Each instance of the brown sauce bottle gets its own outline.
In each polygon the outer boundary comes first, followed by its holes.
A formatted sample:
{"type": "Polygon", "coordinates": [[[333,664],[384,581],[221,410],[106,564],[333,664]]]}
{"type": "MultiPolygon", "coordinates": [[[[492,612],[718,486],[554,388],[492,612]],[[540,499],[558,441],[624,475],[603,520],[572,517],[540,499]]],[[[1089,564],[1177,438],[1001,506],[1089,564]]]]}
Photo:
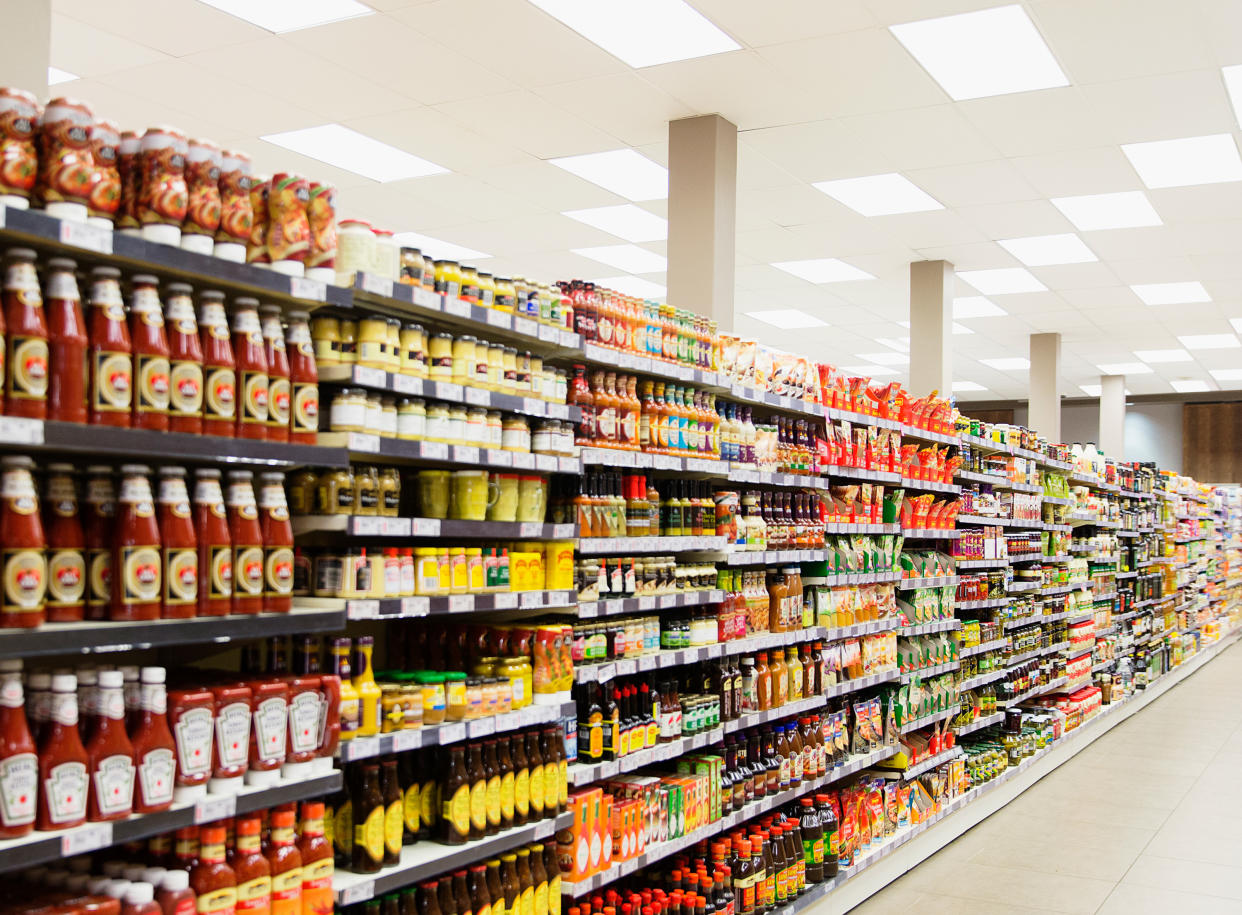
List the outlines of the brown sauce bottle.
{"type": "Polygon", "coordinates": [[[534,882],[530,865],[530,851],[526,848],[519,848],[516,852],[516,869],[520,890],[520,897],[521,915],[532,915],[534,908],[534,882]]]}
{"type": "Polygon", "coordinates": [[[504,892],[502,887],[501,872],[501,861],[497,859],[489,859],[485,863],[486,872],[485,876],[487,889],[491,902],[491,915],[512,915],[507,913],[504,892]]]}
{"type": "Polygon", "coordinates": [[[472,908],[472,915],[492,915],[491,902],[491,896],[488,888],[486,875],[487,867],[482,864],[470,866],[467,881],[467,886],[472,908]]]}
{"type": "Polygon", "coordinates": [[[483,763],[486,780],[485,805],[487,826],[486,831],[488,835],[495,835],[500,831],[502,822],[501,803],[501,774],[498,756],[497,739],[491,737],[484,742],[483,763]]]}
{"type": "Polygon", "coordinates": [[[437,889],[436,893],[441,915],[458,915],[455,896],[453,890],[451,876],[447,875],[438,878],[437,889]]]}
{"type": "Polygon", "coordinates": [[[352,815],[354,836],[351,860],[351,870],[356,873],[374,873],[380,870],[384,863],[385,847],[384,835],[385,805],[380,786],[380,766],[375,763],[363,764],[352,801],[352,815]]]}
{"type": "Polygon", "coordinates": [[[470,791],[469,799],[470,821],[470,839],[475,840],[485,837],[488,827],[486,809],[487,776],[483,762],[483,747],[481,742],[475,741],[467,745],[467,762],[466,766],[469,777],[470,791]]]}
{"type": "Polygon", "coordinates": [[[530,800],[530,768],[525,749],[525,743],[523,735],[519,733],[513,736],[511,742],[513,763],[515,772],[515,806],[513,826],[523,825],[531,821],[530,800]]]}
{"type": "Polygon", "coordinates": [[[510,742],[508,738],[502,737],[497,739],[497,755],[500,777],[500,795],[501,829],[507,830],[514,825],[515,812],[514,808],[515,780],[514,765],[510,750],[510,742]]]}
{"type": "Polygon", "coordinates": [[[504,899],[505,911],[504,915],[522,915],[519,907],[520,887],[516,863],[517,857],[515,853],[508,853],[501,856],[500,879],[504,899]]]}
{"type": "Polygon", "coordinates": [[[435,880],[429,880],[419,884],[418,889],[417,910],[419,915],[442,915],[437,898],[437,884],[435,880]]]}
{"type": "Polygon", "coordinates": [[[447,770],[440,788],[440,842],[451,845],[464,844],[471,835],[470,815],[470,779],[466,764],[466,748],[462,745],[453,745],[448,749],[447,770]]]}
{"type": "Polygon", "coordinates": [[[394,759],[384,759],[381,764],[381,788],[385,810],[384,837],[385,845],[383,859],[384,866],[391,866],[399,863],[404,829],[404,795],[401,789],[398,772],[398,762],[394,759]]]}
{"type": "Polygon", "coordinates": [[[544,818],[544,806],[545,800],[544,783],[545,769],[544,762],[539,745],[539,733],[533,730],[526,733],[525,738],[525,747],[529,770],[529,821],[534,822],[544,818]]]}
{"type": "Polygon", "coordinates": [[[452,886],[456,905],[457,915],[473,915],[474,911],[473,906],[467,885],[467,872],[464,868],[452,873],[452,886]]]}

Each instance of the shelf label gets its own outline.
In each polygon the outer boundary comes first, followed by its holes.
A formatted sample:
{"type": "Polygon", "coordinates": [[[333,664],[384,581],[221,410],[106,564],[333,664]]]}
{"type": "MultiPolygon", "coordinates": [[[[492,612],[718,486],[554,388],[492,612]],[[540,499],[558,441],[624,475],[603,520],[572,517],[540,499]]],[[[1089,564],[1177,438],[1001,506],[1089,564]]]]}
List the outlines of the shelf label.
{"type": "Polygon", "coordinates": [[[613,663],[598,665],[596,671],[596,678],[598,682],[603,683],[608,681],[614,678],[616,674],[616,668],[613,663]]]}
{"type": "Polygon", "coordinates": [[[548,472],[556,472],[558,468],[558,460],[556,456],[544,454],[534,454],[536,469],[548,472]]]}
{"type": "Polygon", "coordinates": [[[361,283],[363,290],[370,293],[382,297],[393,298],[393,281],[389,279],[369,273],[362,274],[361,283]]]}
{"type": "Polygon", "coordinates": [[[450,613],[457,612],[469,612],[475,610],[475,595],[471,594],[460,594],[448,596],[448,610],[450,613]]]}
{"type": "Polygon", "coordinates": [[[464,396],[462,385],[450,382],[444,382],[438,381],[434,383],[434,396],[440,399],[461,402],[464,396]]]}
{"type": "Polygon", "coordinates": [[[558,461],[558,467],[561,473],[577,473],[580,469],[580,463],[577,459],[570,457],[561,457],[558,461]]]}
{"type": "Polygon", "coordinates": [[[406,617],[420,617],[427,616],[430,611],[430,598],[426,596],[409,596],[401,599],[401,616],[406,617]]]}
{"type": "Polygon", "coordinates": [[[376,536],[386,531],[386,524],[384,523],[387,519],[375,516],[354,516],[351,520],[354,535],[361,536],[376,536]]]}
{"type": "Polygon", "coordinates": [[[442,745],[459,741],[466,739],[466,724],[463,722],[442,725],[438,732],[439,743],[442,745]]]}
{"type": "Polygon", "coordinates": [[[342,889],[339,896],[340,905],[347,906],[372,899],[375,893],[374,880],[367,880],[342,889]]]}
{"type": "Polygon", "coordinates": [[[290,294],[295,297],[311,301],[322,302],[326,301],[326,284],[320,281],[303,277],[290,277],[290,294]]]}
{"type": "Polygon", "coordinates": [[[493,595],[493,605],[494,609],[511,609],[518,606],[518,592],[500,592],[493,595]]]}
{"type": "Polygon", "coordinates": [[[391,375],[392,384],[392,388],[395,392],[418,396],[423,394],[423,381],[422,379],[400,374],[391,375]]]}
{"type": "Polygon", "coordinates": [[[520,593],[520,606],[525,608],[542,606],[544,602],[542,591],[524,591],[520,593]]]}
{"type": "Polygon", "coordinates": [[[572,603],[569,597],[569,593],[565,591],[547,591],[545,601],[546,605],[550,607],[564,606],[568,606],[572,603]]]}
{"type": "Polygon", "coordinates": [[[392,734],[392,748],[393,752],[400,752],[415,749],[421,746],[421,732],[418,730],[398,730],[392,734]]]}
{"type": "Polygon", "coordinates": [[[194,813],[194,824],[210,823],[214,821],[233,817],[236,812],[236,795],[229,795],[205,798],[196,802],[194,813]]]}
{"type": "Polygon", "coordinates": [[[441,310],[441,296],[437,293],[420,287],[413,289],[412,302],[420,307],[437,311],[441,310]]]}
{"type": "Polygon", "coordinates": [[[497,328],[507,329],[511,329],[512,325],[512,315],[498,311],[489,307],[486,311],[486,323],[497,328]]]}
{"type": "Polygon", "coordinates": [[[44,443],[44,426],[41,420],[28,419],[13,417],[0,417],[0,441],[22,444],[39,445],[44,443]]]}
{"type": "Polygon", "coordinates": [[[448,445],[442,442],[435,442],[427,441],[420,444],[420,456],[425,459],[438,460],[447,460],[448,456],[448,445]]]}
{"type": "Polygon", "coordinates": [[[467,404],[486,407],[491,405],[491,392],[483,389],[472,387],[465,387],[465,397],[467,404]]]}
{"type": "Polygon", "coordinates": [[[62,836],[61,849],[62,856],[67,857],[93,851],[110,846],[113,841],[112,822],[106,822],[82,826],[67,833],[62,836]]]}
{"type": "Polygon", "coordinates": [[[476,464],[480,463],[480,449],[475,446],[460,446],[454,446],[454,460],[463,463],[476,464]]]}
{"type": "Polygon", "coordinates": [[[526,469],[535,469],[535,455],[528,452],[509,452],[512,456],[512,465],[517,468],[526,469]]]}
{"type": "Polygon", "coordinates": [[[546,410],[549,417],[559,419],[567,419],[569,416],[569,409],[567,404],[547,403],[546,410]]]}
{"type": "Polygon", "coordinates": [[[372,367],[362,366],[354,366],[354,380],[357,384],[386,389],[387,385],[388,373],[383,370],[372,367]]]}
{"type": "Polygon", "coordinates": [[[349,450],[353,451],[369,453],[378,453],[380,449],[380,438],[378,435],[365,433],[354,433],[352,432],[348,434],[347,446],[349,450]]]}
{"type": "Polygon", "coordinates": [[[528,336],[536,337],[538,334],[538,323],[530,319],[517,316],[513,316],[512,329],[516,332],[528,336]]]}
{"type": "Polygon", "coordinates": [[[504,466],[509,467],[513,466],[513,456],[511,452],[500,450],[490,449],[486,451],[486,461],[489,465],[496,466],[504,466]]]}
{"type": "Polygon", "coordinates": [[[353,760],[371,757],[380,754],[380,739],[376,737],[356,737],[343,746],[343,753],[347,754],[347,760],[353,760]]]}
{"type": "Polygon", "coordinates": [[[412,532],[414,536],[427,537],[440,537],[441,523],[440,519],[428,518],[413,518],[411,521],[412,532]]]}
{"type": "Polygon", "coordinates": [[[472,739],[487,736],[495,733],[496,729],[496,723],[494,717],[487,717],[471,721],[468,724],[469,737],[472,739]]]}
{"type": "Polygon", "coordinates": [[[454,297],[446,297],[444,301],[444,312],[460,317],[467,318],[471,318],[471,304],[464,300],[454,297]]]}
{"type": "Polygon", "coordinates": [[[374,599],[359,599],[347,601],[347,617],[352,620],[361,620],[374,619],[378,617],[379,605],[379,601],[374,599]]]}
{"type": "Polygon", "coordinates": [[[62,243],[98,253],[109,255],[113,253],[113,237],[112,232],[95,225],[67,220],[61,220],[59,228],[59,238],[62,243]]]}
{"type": "Polygon", "coordinates": [[[653,596],[641,596],[637,598],[638,608],[639,611],[655,609],[656,605],[656,598],[653,596]]]}
{"type": "Polygon", "coordinates": [[[522,411],[530,415],[542,416],[546,414],[545,403],[538,398],[522,397],[522,411]]]}
{"type": "Polygon", "coordinates": [[[559,342],[559,330],[553,326],[540,324],[538,328],[538,337],[541,341],[555,343],[559,342]]]}
{"type": "Polygon", "coordinates": [[[540,522],[519,522],[519,537],[524,538],[536,538],[542,535],[544,525],[540,522]]]}

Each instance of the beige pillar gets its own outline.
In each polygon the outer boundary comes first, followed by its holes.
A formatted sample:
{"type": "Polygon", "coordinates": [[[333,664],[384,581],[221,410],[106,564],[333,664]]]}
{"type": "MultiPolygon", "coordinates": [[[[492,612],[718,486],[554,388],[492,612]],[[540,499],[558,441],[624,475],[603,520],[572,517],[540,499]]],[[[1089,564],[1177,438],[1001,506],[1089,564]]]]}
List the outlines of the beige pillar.
{"type": "Polygon", "coordinates": [[[1103,375],[1100,377],[1101,391],[1099,410],[1099,449],[1102,454],[1117,461],[1125,461],[1125,418],[1126,408],[1125,379],[1124,375],[1103,375]]]}
{"type": "Polygon", "coordinates": [[[736,179],[737,165],[737,127],[715,114],[672,121],[669,125],[668,269],[667,274],[668,301],[678,306],[712,317],[722,331],[732,331],[734,312],[736,179]]]}
{"type": "Polygon", "coordinates": [[[1060,374],[1061,348],[1061,337],[1059,333],[1042,333],[1029,335],[1029,368],[1028,421],[1031,428],[1052,443],[1061,443],[1060,374]]]}
{"type": "Polygon", "coordinates": [[[946,260],[915,262],[911,264],[910,283],[910,390],[915,398],[923,397],[935,390],[947,398],[952,392],[952,353],[951,349],[952,311],[955,278],[953,265],[946,260]]]}
{"type": "Polygon", "coordinates": [[[51,23],[51,0],[0,0],[0,22],[4,22],[4,28],[0,30],[0,85],[25,89],[35,94],[41,103],[48,99],[47,70],[49,64],[51,23]]]}

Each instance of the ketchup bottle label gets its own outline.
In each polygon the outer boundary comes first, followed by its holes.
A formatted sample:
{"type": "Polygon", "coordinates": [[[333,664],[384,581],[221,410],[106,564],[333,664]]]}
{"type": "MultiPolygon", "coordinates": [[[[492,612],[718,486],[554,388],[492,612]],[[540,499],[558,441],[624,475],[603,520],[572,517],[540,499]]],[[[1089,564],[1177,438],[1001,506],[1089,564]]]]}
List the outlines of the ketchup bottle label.
{"type": "Polygon", "coordinates": [[[241,423],[266,423],[269,417],[269,378],[266,372],[262,372],[243,370],[241,374],[242,406],[241,423]]]}
{"type": "Polygon", "coordinates": [[[267,394],[268,420],[270,424],[284,426],[289,425],[290,415],[290,408],[291,386],[288,378],[272,377],[269,382],[267,394]]]}
{"type": "Polygon", "coordinates": [[[264,561],[263,548],[259,546],[239,546],[234,548],[232,565],[235,585],[237,594],[242,597],[261,597],[263,593],[264,579],[264,561]]]}
{"type": "Polygon", "coordinates": [[[89,561],[89,573],[88,580],[90,588],[89,602],[96,605],[109,604],[111,600],[111,589],[112,567],[111,549],[92,549],[88,551],[89,561]]]}
{"type": "Polygon", "coordinates": [[[173,752],[166,748],[156,748],[145,754],[138,767],[138,783],[143,806],[155,807],[172,801],[175,776],[175,762],[173,752]]]}
{"type": "Polygon", "coordinates": [[[56,605],[70,605],[80,603],[84,597],[86,582],[86,572],[85,561],[82,551],[75,549],[65,549],[52,552],[48,559],[48,603],[56,605]]]}
{"type": "Polygon", "coordinates": [[[244,766],[247,761],[249,749],[249,737],[251,725],[251,711],[248,702],[234,702],[220,709],[215,720],[216,747],[221,767],[232,768],[244,766]]]}
{"type": "Polygon", "coordinates": [[[275,697],[262,701],[254,713],[254,724],[257,743],[260,756],[265,759],[275,758],[283,760],[286,754],[286,728],[288,705],[283,698],[275,697]]]}
{"type": "Polygon", "coordinates": [[[311,383],[294,383],[292,387],[291,408],[291,426],[293,432],[315,432],[318,428],[319,402],[318,385],[311,383]]]}
{"type": "Polygon", "coordinates": [[[201,365],[195,362],[172,362],[170,366],[169,385],[169,407],[173,413],[183,415],[201,415],[203,406],[203,373],[201,365]]]}
{"type": "Polygon", "coordinates": [[[297,753],[313,752],[319,745],[319,718],[320,704],[318,691],[304,691],[294,696],[288,706],[289,745],[292,752],[297,753]]]}
{"type": "Polygon", "coordinates": [[[212,711],[206,708],[198,707],[186,710],[176,722],[174,729],[175,742],[178,750],[178,765],[182,776],[206,775],[210,772],[212,760],[212,711]]]}
{"type": "Polygon", "coordinates": [[[266,593],[270,596],[291,596],[293,588],[294,553],[292,547],[270,547],[265,550],[264,573],[266,593]]]}
{"type": "Polygon", "coordinates": [[[210,547],[209,566],[209,599],[230,598],[233,591],[233,567],[232,550],[229,545],[210,547]]]}
{"type": "Polygon", "coordinates": [[[9,340],[10,353],[8,358],[9,384],[9,396],[18,399],[46,399],[49,379],[49,348],[46,338],[14,335],[9,340]]]}
{"type": "Polygon", "coordinates": [[[139,353],[137,357],[136,369],[138,381],[137,389],[138,397],[137,410],[142,413],[163,413],[169,410],[171,383],[170,379],[171,371],[168,358],[161,355],[139,353]]]}
{"type": "Polygon", "coordinates": [[[198,588],[198,555],[196,547],[187,549],[166,549],[164,555],[164,601],[166,605],[185,605],[197,602],[198,588]]]}
{"type": "Polygon", "coordinates": [[[131,756],[118,754],[102,759],[93,775],[93,787],[97,805],[101,814],[110,815],[126,812],[132,809],[135,770],[131,756]]]}
{"type": "Polygon", "coordinates": [[[43,608],[47,583],[46,567],[43,552],[35,550],[5,549],[3,553],[4,596],[3,603],[3,613],[37,612],[43,608]]]}
{"type": "Polygon", "coordinates": [[[8,828],[30,824],[35,819],[38,784],[38,756],[33,753],[21,753],[0,760],[0,824],[8,828]]]}
{"type": "Polygon", "coordinates": [[[204,415],[206,419],[225,420],[234,420],[236,413],[236,373],[232,368],[221,367],[213,368],[208,372],[204,386],[204,415]]]}
{"type": "Polygon", "coordinates": [[[159,548],[154,546],[122,547],[121,558],[123,572],[124,598],[126,602],[144,603],[158,601],[161,596],[162,564],[159,548]]]}
{"type": "Polygon", "coordinates": [[[131,355],[124,352],[100,351],[93,354],[92,409],[97,412],[129,412],[131,408],[133,388],[132,377],[133,368],[131,355]]]}
{"type": "Polygon", "coordinates": [[[88,789],[87,768],[82,762],[66,762],[51,768],[44,783],[45,797],[49,820],[53,823],[66,823],[80,821],[85,817],[88,789]]]}

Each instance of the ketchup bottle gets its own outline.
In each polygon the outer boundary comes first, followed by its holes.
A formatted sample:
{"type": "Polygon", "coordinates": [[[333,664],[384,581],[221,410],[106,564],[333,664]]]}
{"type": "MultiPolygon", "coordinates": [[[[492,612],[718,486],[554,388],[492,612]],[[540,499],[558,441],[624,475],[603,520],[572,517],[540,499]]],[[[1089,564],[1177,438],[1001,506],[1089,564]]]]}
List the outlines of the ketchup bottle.
{"type": "Polygon", "coordinates": [[[277,472],[261,473],[261,494],[260,498],[261,520],[261,535],[264,546],[264,612],[290,613],[292,604],[294,556],[293,549],[293,537],[284,488],[284,474],[277,472]]]}
{"type": "Polygon", "coordinates": [[[237,418],[237,388],[236,365],[230,340],[223,293],[216,291],[205,291],[200,295],[199,325],[204,379],[203,386],[203,434],[234,437],[237,418]]]}
{"type": "Polygon", "coordinates": [[[92,822],[111,821],[129,816],[132,811],[135,774],[134,763],[134,749],[126,733],[124,719],[123,676],[119,670],[104,670],[99,673],[98,714],[95,727],[86,748],[89,759],[90,795],[87,818],[92,822]]]}
{"type": "Polygon", "coordinates": [[[48,331],[35,263],[35,251],[25,248],[14,248],[5,253],[9,262],[6,269],[2,295],[5,325],[8,329],[6,366],[8,397],[6,411],[8,415],[42,419],[46,417],[49,374],[48,331]]]}
{"type": "Polygon", "coordinates": [[[0,543],[3,559],[3,597],[0,603],[0,628],[33,628],[42,625],[46,618],[45,604],[47,571],[44,552],[46,543],[31,471],[35,463],[27,456],[7,456],[0,463],[3,473],[0,485],[0,543]]]}
{"type": "Polygon", "coordinates": [[[261,613],[264,607],[264,545],[252,482],[254,474],[250,471],[229,471],[228,476],[228,495],[227,504],[230,536],[233,546],[233,592],[232,613],[251,615],[261,613]]]}
{"type": "Polygon", "coordinates": [[[290,428],[289,441],[314,445],[317,440],[319,409],[318,379],[313,344],[309,328],[309,314],[302,311],[291,311],[288,316],[286,339],[291,389],[290,428]]]}
{"type": "Polygon", "coordinates": [[[167,722],[166,670],[161,667],[147,667],[141,669],[140,706],[139,718],[131,737],[138,775],[133,812],[142,814],[167,809],[173,801],[176,769],[174,741],[167,722]]]}
{"type": "Polygon", "coordinates": [[[191,294],[193,289],[187,284],[178,282],[166,284],[165,319],[169,350],[170,374],[169,431],[201,435],[203,423],[204,382],[203,375],[203,353],[191,294]]]}
{"type": "Polygon", "coordinates": [[[201,469],[196,472],[196,483],[194,501],[194,525],[198,539],[198,616],[225,616],[231,612],[234,587],[234,571],[231,534],[220,483],[220,471],[215,469],[201,469]]]}
{"type": "Polygon", "coordinates": [[[143,465],[126,465],[121,468],[122,482],[118,515],[114,539],[111,620],[118,621],[157,620],[161,615],[162,576],[161,542],[149,480],[150,468],[143,465]]]}
{"type": "Polygon", "coordinates": [[[268,369],[268,406],[267,439],[277,441],[289,441],[291,398],[290,366],[286,351],[285,339],[281,324],[280,307],[273,305],[264,305],[259,308],[265,356],[268,369]]]}
{"type": "Polygon", "coordinates": [[[179,467],[162,467],[159,474],[159,526],[162,540],[163,570],[162,618],[190,618],[197,615],[199,588],[199,551],[185,479],[186,470],[179,467]]]}
{"type": "Polygon", "coordinates": [[[84,535],[79,513],[73,464],[49,464],[44,505],[44,525],[47,544],[47,619],[52,622],[82,621],[85,611],[84,599],[87,580],[84,535]]]}
{"type": "Polygon", "coordinates": [[[51,717],[39,748],[39,802],[36,828],[42,831],[57,830],[79,825],[85,821],[89,788],[87,770],[89,758],[78,733],[78,710],[76,692],[76,677],[71,674],[57,674],[52,677],[51,717]]]}
{"type": "Polygon", "coordinates": [[[158,292],[158,278],[140,273],[132,278],[133,288],[129,323],[136,381],[134,401],[132,427],[167,431],[170,399],[170,352],[165,332],[163,311],[158,292]]]}
{"type": "Polygon", "coordinates": [[[85,502],[84,535],[86,550],[86,618],[92,620],[107,619],[111,608],[112,550],[113,534],[115,529],[116,495],[110,467],[95,465],[87,468],[88,477],[85,502]]]}
{"type": "Polygon", "coordinates": [[[236,299],[232,323],[233,343],[240,393],[237,414],[236,437],[258,439],[267,439],[267,425],[269,413],[269,378],[267,361],[258,313],[258,300],[248,297],[236,299]]]}
{"type": "Polygon", "coordinates": [[[21,676],[22,664],[20,660],[0,661],[0,793],[5,801],[0,806],[0,839],[11,839],[26,835],[32,830],[35,819],[39,786],[39,762],[24,708],[24,700],[21,676]]]}
{"type": "Polygon", "coordinates": [[[76,263],[68,258],[53,258],[48,261],[49,273],[46,282],[46,306],[50,340],[50,370],[47,419],[81,423],[87,422],[87,382],[86,373],[88,337],[79,288],[75,277],[76,263]]]}
{"type": "Polygon", "coordinates": [[[97,267],[92,270],[89,329],[90,377],[90,399],[87,422],[118,427],[130,427],[133,386],[132,348],[126,323],[119,283],[120,271],[111,267],[97,267]]]}

